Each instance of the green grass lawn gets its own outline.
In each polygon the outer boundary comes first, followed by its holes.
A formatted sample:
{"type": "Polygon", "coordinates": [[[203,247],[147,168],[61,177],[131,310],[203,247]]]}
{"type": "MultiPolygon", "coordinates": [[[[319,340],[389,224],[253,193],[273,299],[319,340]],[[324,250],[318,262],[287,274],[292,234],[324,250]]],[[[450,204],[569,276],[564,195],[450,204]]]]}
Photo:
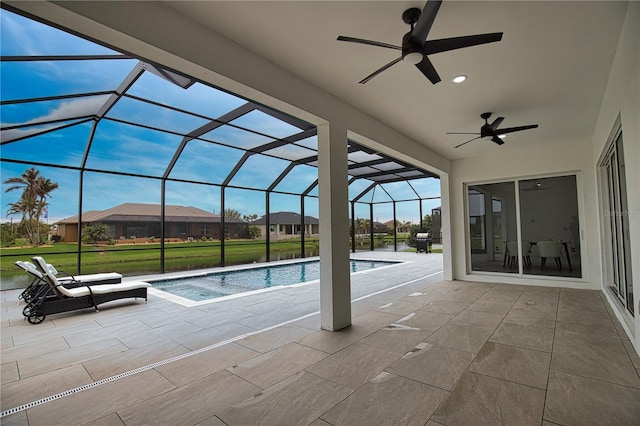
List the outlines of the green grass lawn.
{"type": "MultiPolygon", "coordinates": [[[[161,250],[160,243],[145,243],[141,244],[123,244],[99,246],[82,245],[82,264],[81,273],[86,274],[115,271],[127,276],[158,273],[161,271],[161,250]]],[[[14,265],[15,260],[29,260],[34,256],[41,256],[59,270],[72,274],[77,274],[77,243],[57,243],[52,245],[37,247],[3,248],[0,251],[0,273],[2,289],[17,288],[28,285],[29,276],[14,265]]],[[[165,243],[165,272],[190,270],[222,266],[221,261],[221,241],[202,242],[197,241],[189,243],[165,243]]],[[[231,240],[225,242],[225,261],[226,265],[247,264],[266,260],[266,244],[264,240],[231,240]]],[[[271,259],[300,257],[300,239],[276,241],[271,243],[271,259]]],[[[305,239],[305,252],[307,256],[318,256],[319,239],[305,239]]],[[[385,237],[389,244],[393,244],[393,237],[385,237]]],[[[368,238],[365,245],[358,249],[369,249],[368,238]]],[[[442,249],[434,249],[433,253],[441,253],[442,249]]],[[[415,251],[415,248],[407,248],[406,251],[415,251]]],[[[404,240],[398,237],[398,242],[404,240]]]]}
{"type": "MultiPolygon", "coordinates": [[[[147,243],[106,246],[82,246],[82,274],[116,271],[125,275],[136,275],[160,272],[160,260],[161,250],[160,243],[147,243]]],[[[50,246],[15,248],[3,248],[0,252],[0,270],[4,289],[7,283],[16,279],[27,282],[28,276],[13,264],[18,260],[29,260],[34,256],[41,256],[59,270],[72,274],[77,274],[77,243],[58,243],[50,246]]],[[[198,241],[189,243],[165,243],[165,271],[176,271],[221,266],[221,241],[204,242],[198,241]]],[[[226,265],[250,263],[264,260],[266,255],[266,241],[244,240],[225,241],[225,261],[226,265]]],[[[271,257],[299,257],[301,243],[299,239],[271,242],[271,257]]],[[[305,239],[305,252],[309,255],[317,255],[319,244],[318,239],[305,239]]]]}

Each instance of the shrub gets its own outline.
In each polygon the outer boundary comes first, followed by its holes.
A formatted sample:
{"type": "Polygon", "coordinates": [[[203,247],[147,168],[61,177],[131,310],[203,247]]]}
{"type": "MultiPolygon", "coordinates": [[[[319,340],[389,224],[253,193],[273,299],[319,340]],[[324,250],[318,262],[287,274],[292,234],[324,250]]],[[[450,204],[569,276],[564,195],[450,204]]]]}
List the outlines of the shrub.
{"type": "Polygon", "coordinates": [[[107,225],[98,222],[97,224],[85,226],[82,231],[82,242],[90,244],[96,244],[100,241],[108,241],[112,239],[107,225]]]}
{"type": "Polygon", "coordinates": [[[252,225],[251,224],[248,228],[248,234],[250,239],[256,239],[260,237],[261,237],[261,230],[258,226],[252,225]]]}
{"type": "Polygon", "coordinates": [[[7,247],[15,243],[16,236],[10,224],[2,224],[0,230],[0,245],[3,247],[7,247]]]}

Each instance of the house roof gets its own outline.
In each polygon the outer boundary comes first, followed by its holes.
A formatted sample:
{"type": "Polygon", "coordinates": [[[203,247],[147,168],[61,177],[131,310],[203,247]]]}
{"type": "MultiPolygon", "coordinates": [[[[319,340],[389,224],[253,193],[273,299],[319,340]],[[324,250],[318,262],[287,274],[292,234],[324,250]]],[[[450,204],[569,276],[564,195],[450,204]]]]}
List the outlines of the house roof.
{"type": "MultiPolygon", "coordinates": [[[[105,222],[148,221],[159,221],[161,213],[160,204],[129,203],[124,203],[106,210],[91,210],[83,213],[82,223],[105,222]]],[[[165,205],[165,218],[167,222],[221,222],[221,215],[214,214],[193,206],[165,205]]],[[[74,224],[78,222],[78,215],[58,221],[57,224],[74,224]]],[[[240,223],[244,221],[233,218],[225,218],[225,222],[230,223],[240,223]]]]}
{"type": "MultiPolygon", "coordinates": [[[[277,212],[269,214],[269,220],[270,224],[301,224],[301,215],[297,213],[293,212],[277,212]]],[[[305,224],[319,224],[319,220],[317,218],[310,216],[305,216],[305,224]]],[[[266,225],[266,214],[260,218],[250,223],[257,225],[266,225]]]]}

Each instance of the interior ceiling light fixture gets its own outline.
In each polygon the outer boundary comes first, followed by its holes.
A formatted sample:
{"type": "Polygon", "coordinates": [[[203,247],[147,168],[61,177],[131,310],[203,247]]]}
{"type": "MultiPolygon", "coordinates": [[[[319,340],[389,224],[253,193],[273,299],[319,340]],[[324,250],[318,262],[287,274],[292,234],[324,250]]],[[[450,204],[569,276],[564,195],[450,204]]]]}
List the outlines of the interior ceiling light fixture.
{"type": "Polygon", "coordinates": [[[466,81],[467,77],[466,75],[459,75],[455,77],[452,80],[453,83],[461,83],[465,81],[466,81]]]}

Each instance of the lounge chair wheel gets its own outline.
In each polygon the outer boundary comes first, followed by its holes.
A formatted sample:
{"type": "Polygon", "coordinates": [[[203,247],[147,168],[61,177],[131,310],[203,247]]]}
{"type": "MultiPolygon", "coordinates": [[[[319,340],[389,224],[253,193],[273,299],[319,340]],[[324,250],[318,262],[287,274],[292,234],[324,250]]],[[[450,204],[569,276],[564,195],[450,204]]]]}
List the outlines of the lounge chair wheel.
{"type": "Polygon", "coordinates": [[[24,317],[29,317],[29,316],[31,312],[31,307],[32,306],[28,305],[23,308],[22,313],[24,317]]]}
{"type": "Polygon", "coordinates": [[[31,312],[27,318],[28,322],[31,324],[38,324],[45,320],[46,315],[40,311],[34,310],[36,311],[31,312]]]}

